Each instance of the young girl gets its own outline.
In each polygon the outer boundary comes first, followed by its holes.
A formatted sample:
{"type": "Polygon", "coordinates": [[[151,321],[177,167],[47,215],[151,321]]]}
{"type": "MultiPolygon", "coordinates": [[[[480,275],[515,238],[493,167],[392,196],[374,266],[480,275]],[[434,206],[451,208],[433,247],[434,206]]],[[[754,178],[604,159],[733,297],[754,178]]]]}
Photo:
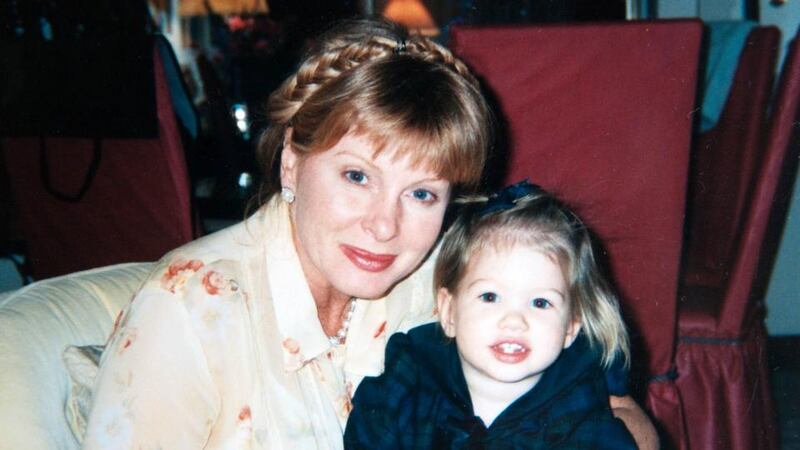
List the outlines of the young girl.
{"type": "Polygon", "coordinates": [[[468,201],[446,235],[436,264],[435,277],[440,323],[417,327],[405,334],[394,334],[387,345],[385,373],[379,377],[365,379],[356,392],[345,435],[345,448],[445,448],[636,448],[624,424],[611,415],[604,371],[617,358],[629,359],[628,339],[615,296],[603,279],[594,260],[589,232],[575,214],[538,187],[522,181],[487,199],[468,201]]]}

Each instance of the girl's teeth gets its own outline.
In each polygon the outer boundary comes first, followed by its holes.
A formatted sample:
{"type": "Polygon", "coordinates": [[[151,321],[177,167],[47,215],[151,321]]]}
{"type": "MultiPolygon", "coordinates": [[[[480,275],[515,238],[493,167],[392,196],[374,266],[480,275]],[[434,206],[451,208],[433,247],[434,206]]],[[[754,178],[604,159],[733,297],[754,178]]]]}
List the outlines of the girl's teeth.
{"type": "Polygon", "coordinates": [[[500,344],[500,350],[504,353],[514,353],[521,352],[524,350],[522,346],[518,344],[512,343],[504,343],[500,344]]]}

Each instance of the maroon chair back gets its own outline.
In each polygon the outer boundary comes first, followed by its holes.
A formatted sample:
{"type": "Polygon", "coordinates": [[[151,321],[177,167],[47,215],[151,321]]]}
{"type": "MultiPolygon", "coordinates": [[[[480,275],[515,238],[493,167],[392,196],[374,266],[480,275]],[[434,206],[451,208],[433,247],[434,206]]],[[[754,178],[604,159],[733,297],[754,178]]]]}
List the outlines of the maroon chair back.
{"type": "Polygon", "coordinates": [[[630,330],[640,345],[635,350],[635,360],[641,362],[651,381],[646,387],[646,404],[675,446],[684,443],[681,403],[672,380],[676,319],[676,301],[689,157],[690,139],[702,27],[697,20],[603,24],[492,28],[456,28],[452,30],[453,48],[485,82],[507,124],[508,149],[506,170],[501,176],[506,183],[528,177],[573,205],[599,238],[621,299],[630,330]]]}
{"type": "Polygon", "coordinates": [[[800,32],[791,43],[782,72],[775,103],[770,118],[770,128],[763,157],[755,182],[737,249],[720,314],[720,329],[744,329],[747,322],[748,304],[753,294],[764,294],[753,289],[759,285],[763,285],[769,274],[764,268],[772,265],[775,253],[763,253],[767,231],[780,231],[786,216],[784,208],[775,209],[776,202],[783,203],[792,194],[778,189],[791,186],[800,152],[800,70],[800,32]],[[784,197],[784,201],[778,202],[778,196],[784,197]]]}
{"type": "Polygon", "coordinates": [[[749,34],[742,51],[724,109],[715,127],[696,137],[693,146],[693,162],[690,176],[688,230],[685,247],[684,284],[711,287],[720,285],[729,273],[735,243],[743,225],[743,212],[752,188],[752,179],[761,160],[760,155],[766,130],[767,108],[774,79],[774,70],[781,34],[776,27],[756,27],[749,34]]]}
{"type": "Polygon", "coordinates": [[[731,261],[728,265],[731,274],[719,285],[710,288],[688,285],[683,287],[679,324],[680,337],[676,359],[679,371],[678,386],[683,397],[693,400],[685,405],[691,448],[706,449],[725,448],[734,450],[778,448],[778,425],[770,390],[770,373],[766,356],[767,339],[764,323],[763,293],[776,248],[768,244],[770,232],[778,234],[785,218],[785,205],[797,167],[800,150],[800,130],[796,125],[800,120],[800,46],[796,37],[788,52],[769,122],[769,132],[757,151],[757,164],[751,181],[752,185],[741,212],[741,228],[733,244],[731,261]]]}
{"type": "Polygon", "coordinates": [[[34,278],[41,279],[89,268],[121,262],[155,260],[168,251],[192,239],[193,235],[192,217],[190,209],[190,186],[180,134],[173,111],[169,90],[160,54],[154,46],[153,52],[158,130],[158,137],[150,139],[103,139],[52,137],[12,137],[2,139],[2,148],[12,189],[14,193],[27,254],[34,278]],[[81,198],[66,201],[53,195],[52,190],[66,195],[78,193],[83,186],[85,191],[81,198]],[[96,164],[93,176],[87,184],[87,172],[96,164]],[[45,177],[50,180],[50,191],[43,181],[45,177]]]}

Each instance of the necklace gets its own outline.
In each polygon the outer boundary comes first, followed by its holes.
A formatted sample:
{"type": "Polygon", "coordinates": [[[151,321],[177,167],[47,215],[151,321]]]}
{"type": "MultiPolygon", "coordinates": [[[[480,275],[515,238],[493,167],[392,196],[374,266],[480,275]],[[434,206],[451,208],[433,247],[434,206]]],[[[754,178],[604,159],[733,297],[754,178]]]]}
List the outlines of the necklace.
{"type": "Polygon", "coordinates": [[[349,308],[346,315],[344,319],[341,327],[336,334],[332,336],[328,336],[329,342],[334,346],[338,346],[343,344],[347,335],[352,317],[354,313],[356,305],[356,299],[351,297],[349,308]]]}

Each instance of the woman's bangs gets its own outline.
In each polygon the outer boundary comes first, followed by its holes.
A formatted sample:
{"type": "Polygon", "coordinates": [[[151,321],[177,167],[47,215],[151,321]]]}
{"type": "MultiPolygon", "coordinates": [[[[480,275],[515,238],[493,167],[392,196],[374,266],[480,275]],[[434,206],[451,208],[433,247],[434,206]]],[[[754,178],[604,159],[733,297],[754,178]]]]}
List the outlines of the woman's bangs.
{"type": "Polygon", "coordinates": [[[422,128],[413,126],[395,118],[380,119],[373,116],[371,120],[357,120],[353,128],[356,133],[368,136],[375,147],[375,157],[387,150],[395,161],[408,158],[413,168],[422,168],[431,172],[455,185],[473,187],[477,184],[483,165],[482,156],[474,150],[475,144],[464,139],[459,139],[460,135],[453,130],[432,126],[422,128]]]}

